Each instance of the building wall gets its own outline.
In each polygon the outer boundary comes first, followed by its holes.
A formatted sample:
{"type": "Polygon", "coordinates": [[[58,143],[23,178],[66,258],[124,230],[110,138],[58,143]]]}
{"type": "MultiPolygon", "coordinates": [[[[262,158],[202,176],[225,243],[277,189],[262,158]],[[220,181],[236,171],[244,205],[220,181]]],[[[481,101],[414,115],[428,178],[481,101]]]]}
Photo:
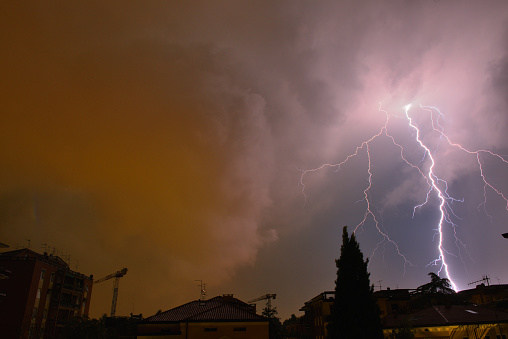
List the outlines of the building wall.
{"type": "Polygon", "coordinates": [[[50,279],[52,287],[51,298],[48,298],[47,306],[47,314],[46,337],[49,338],[57,337],[60,330],[72,317],[88,316],[89,312],[93,282],[91,278],[75,272],[67,270],[57,270],[54,275],[54,279],[50,279]]]}
{"type": "Polygon", "coordinates": [[[144,333],[137,336],[138,339],[162,339],[166,338],[177,339],[183,338],[190,339],[217,339],[226,337],[232,339],[269,339],[269,323],[267,322],[194,322],[174,324],[138,324],[138,333],[144,333]],[[173,334],[179,332],[181,334],[173,334]]]}
{"type": "Polygon", "coordinates": [[[327,338],[327,331],[328,319],[331,313],[331,307],[334,301],[334,292],[324,292],[305,303],[305,305],[302,309],[305,313],[305,318],[308,322],[310,329],[310,334],[311,338],[316,339],[323,339],[327,338]]]}
{"type": "MultiPolygon", "coordinates": [[[[414,328],[415,339],[421,338],[432,339],[430,338],[441,339],[462,339],[466,338],[471,339],[475,338],[488,339],[504,339],[508,338],[508,324],[503,323],[501,324],[473,324],[465,325],[443,326],[430,326],[414,328]]],[[[384,337],[388,339],[391,338],[392,330],[390,329],[384,329],[384,337]]]]}
{"type": "Polygon", "coordinates": [[[63,322],[59,324],[57,320],[59,311],[66,309],[61,304],[59,296],[64,292],[77,296],[77,300],[85,301],[84,306],[81,302],[80,306],[71,305],[72,315],[88,315],[90,303],[91,289],[93,282],[91,278],[70,270],[59,258],[41,255],[28,250],[18,256],[10,257],[0,256],[1,266],[10,271],[9,279],[0,279],[0,288],[6,295],[0,304],[0,334],[1,339],[20,338],[38,339],[47,338],[54,338],[57,332],[57,326],[63,326],[63,322]],[[82,288],[72,286],[70,290],[55,285],[58,275],[68,274],[74,277],[74,282],[82,281],[82,288]],[[87,286],[86,299],[84,300],[85,286],[87,286]]]}
{"type": "Polygon", "coordinates": [[[2,266],[11,272],[9,279],[0,281],[0,287],[6,295],[0,306],[0,333],[7,338],[14,338],[27,337],[29,328],[31,323],[31,317],[33,310],[33,306],[35,302],[35,291],[32,284],[35,266],[35,260],[30,261],[10,262],[2,262],[2,266]]]}
{"type": "Polygon", "coordinates": [[[382,318],[388,315],[395,314],[403,314],[408,313],[411,309],[411,300],[394,300],[387,298],[375,298],[380,310],[380,314],[382,318]]]}

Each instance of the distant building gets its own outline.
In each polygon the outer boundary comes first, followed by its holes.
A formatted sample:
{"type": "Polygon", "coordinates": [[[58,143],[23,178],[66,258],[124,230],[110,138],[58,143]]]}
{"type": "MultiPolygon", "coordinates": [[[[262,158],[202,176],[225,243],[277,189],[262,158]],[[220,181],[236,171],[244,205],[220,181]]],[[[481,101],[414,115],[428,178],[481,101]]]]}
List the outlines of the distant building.
{"type": "Polygon", "coordinates": [[[476,286],[474,289],[464,290],[457,293],[462,299],[470,303],[480,305],[492,303],[498,303],[496,304],[504,303],[503,308],[508,308],[508,285],[504,284],[494,285],[489,285],[481,284],[476,286]]]}
{"type": "Polygon", "coordinates": [[[158,313],[138,323],[138,339],[161,339],[165,338],[178,339],[205,339],[212,338],[269,339],[269,319],[257,314],[254,307],[229,295],[223,295],[207,300],[196,300],[166,311],[158,313]]]}
{"type": "Polygon", "coordinates": [[[468,338],[497,339],[506,339],[508,335],[508,313],[501,310],[492,309],[474,305],[454,305],[442,306],[428,307],[419,311],[404,315],[396,314],[387,315],[384,319],[384,334],[385,338],[389,338],[393,331],[405,327],[413,329],[416,338],[455,338],[459,339],[468,338]]]}
{"type": "MultiPolygon", "coordinates": [[[[4,267],[0,265],[0,280],[10,279],[9,278],[11,272],[4,267]]],[[[5,291],[0,289],[0,303],[2,303],[6,295],[5,291]]],[[[4,248],[8,247],[8,246],[2,243],[0,243],[0,248],[4,248]]]]}
{"type": "Polygon", "coordinates": [[[307,322],[307,333],[303,333],[300,335],[304,335],[314,339],[323,339],[327,338],[327,330],[328,320],[331,313],[330,307],[334,303],[335,295],[334,291],[325,291],[305,303],[304,306],[299,310],[305,312],[305,316],[304,317],[307,322]]]}
{"type": "Polygon", "coordinates": [[[404,314],[408,313],[412,311],[412,305],[411,307],[412,298],[411,289],[397,289],[393,290],[389,288],[385,290],[375,291],[373,295],[379,307],[380,311],[381,319],[388,315],[395,314],[404,314]]]}
{"type": "MultiPolygon", "coordinates": [[[[385,338],[392,338],[393,332],[405,327],[413,330],[416,338],[455,338],[508,339],[508,312],[501,308],[508,306],[508,285],[495,285],[489,286],[479,285],[474,289],[458,292],[451,300],[459,304],[433,305],[434,296],[427,296],[428,302],[416,302],[422,297],[415,294],[409,289],[402,289],[375,291],[374,295],[380,308],[385,338]],[[491,307],[486,307],[487,303],[491,307]]],[[[334,301],[334,292],[324,292],[304,303],[306,304],[300,310],[305,312],[303,318],[307,324],[306,329],[297,333],[293,338],[325,339],[327,334],[326,329],[330,312],[330,308],[334,301]]]]}
{"type": "Polygon", "coordinates": [[[307,320],[306,321],[305,315],[301,317],[297,317],[293,314],[289,319],[285,320],[283,324],[286,331],[287,339],[306,339],[311,338],[310,333],[310,327],[307,320]]]}
{"type": "Polygon", "coordinates": [[[87,276],[69,269],[69,265],[57,256],[53,256],[46,253],[40,254],[25,248],[17,250],[0,253],[0,267],[9,272],[9,279],[0,279],[0,290],[4,295],[0,304],[0,329],[1,337],[7,339],[16,338],[39,339],[56,338],[60,329],[71,318],[77,316],[88,316],[93,282],[92,276],[87,276]]]}

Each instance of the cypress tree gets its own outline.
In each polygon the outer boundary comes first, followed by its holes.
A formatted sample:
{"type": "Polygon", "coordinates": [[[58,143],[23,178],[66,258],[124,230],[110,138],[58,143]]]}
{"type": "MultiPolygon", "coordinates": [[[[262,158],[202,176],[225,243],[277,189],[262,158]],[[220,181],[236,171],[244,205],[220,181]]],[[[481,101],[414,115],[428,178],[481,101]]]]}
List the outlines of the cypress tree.
{"type": "Polygon", "coordinates": [[[379,308],[373,296],[373,286],[370,285],[370,275],[367,270],[368,262],[367,258],[364,262],[363,255],[353,232],[350,238],[347,231],[347,225],[343,229],[343,240],[340,258],[336,260],[337,272],[337,277],[335,289],[335,300],[331,308],[330,322],[327,328],[329,338],[333,339],[337,338],[382,339],[383,335],[379,308]]]}

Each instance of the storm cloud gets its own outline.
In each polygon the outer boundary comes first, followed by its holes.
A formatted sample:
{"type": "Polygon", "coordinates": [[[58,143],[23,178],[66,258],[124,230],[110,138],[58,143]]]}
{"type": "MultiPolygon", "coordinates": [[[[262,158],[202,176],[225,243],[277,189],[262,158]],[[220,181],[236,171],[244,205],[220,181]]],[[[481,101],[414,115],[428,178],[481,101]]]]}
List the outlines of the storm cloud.
{"type": "MultiPolygon", "coordinates": [[[[277,293],[280,316],[296,313],[303,302],[334,285],[334,259],[339,256],[341,226],[358,226],[365,209],[363,198],[367,177],[367,158],[362,152],[339,171],[323,170],[304,175],[305,191],[300,184],[302,170],[317,168],[324,163],[338,163],[381,129],[386,118],[379,107],[391,114],[389,131],[408,148],[407,156],[417,163],[424,155],[414,144],[414,133],[403,124],[405,104],[437,106],[445,116],[442,121],[449,138],[470,150],[487,149],[507,155],[508,5],[503,1],[349,1],[312,3],[299,1],[131,2],[11,3],[1,4],[0,35],[4,51],[0,57],[2,113],[0,117],[0,241],[26,246],[27,238],[38,252],[45,243],[70,256],[72,268],[99,278],[126,266],[130,270],[120,283],[118,314],[141,313],[148,315],[200,296],[195,280],[206,281],[210,296],[231,292],[245,300],[267,293],[277,293]]],[[[369,268],[373,282],[382,280],[384,286],[413,288],[426,282],[429,262],[435,259],[435,201],[413,215],[413,206],[424,198],[427,191],[421,178],[400,160],[400,150],[382,136],[371,145],[374,180],[371,196],[384,230],[399,245],[400,256],[392,243],[384,243],[369,220],[357,234],[363,251],[372,259],[369,268]]],[[[427,141],[435,147],[438,175],[449,182],[450,194],[465,200],[456,204],[460,242],[449,240],[451,275],[462,289],[483,274],[506,279],[503,258],[507,250],[500,235],[506,228],[506,200],[488,189],[486,206],[475,156],[441,144],[439,136],[428,129],[427,141]]],[[[485,156],[485,172],[506,197],[506,165],[485,156]]],[[[112,292],[105,282],[93,288],[92,317],[107,312],[112,292]]],[[[417,120],[424,127],[429,116],[420,109],[417,120]]]]}

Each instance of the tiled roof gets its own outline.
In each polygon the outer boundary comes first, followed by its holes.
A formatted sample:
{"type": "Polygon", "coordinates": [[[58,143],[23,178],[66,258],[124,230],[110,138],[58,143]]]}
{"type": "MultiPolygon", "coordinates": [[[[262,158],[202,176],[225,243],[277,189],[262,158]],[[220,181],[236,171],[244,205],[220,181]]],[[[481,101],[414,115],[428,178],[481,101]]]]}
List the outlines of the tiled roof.
{"type": "Polygon", "coordinates": [[[434,306],[409,314],[389,315],[384,320],[384,328],[394,328],[402,325],[405,320],[409,319],[413,327],[437,326],[490,323],[504,323],[508,322],[508,312],[474,305],[460,305],[444,306],[434,306]]]}
{"type": "Polygon", "coordinates": [[[255,313],[255,308],[235,298],[229,296],[225,297],[219,296],[205,301],[201,300],[193,301],[167,311],[157,314],[146,319],[147,322],[169,322],[192,321],[268,321],[266,318],[255,313]]]}

